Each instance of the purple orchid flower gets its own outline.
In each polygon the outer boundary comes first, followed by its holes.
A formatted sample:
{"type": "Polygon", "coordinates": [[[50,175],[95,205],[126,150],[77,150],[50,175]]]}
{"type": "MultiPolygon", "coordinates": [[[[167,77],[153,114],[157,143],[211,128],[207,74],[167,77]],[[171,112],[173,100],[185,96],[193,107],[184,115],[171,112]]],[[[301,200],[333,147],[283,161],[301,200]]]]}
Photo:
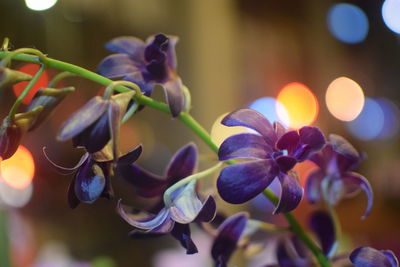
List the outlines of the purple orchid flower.
{"type": "Polygon", "coordinates": [[[295,172],[291,171],[297,162],[301,162],[309,158],[312,153],[322,148],[325,143],[324,136],[318,128],[306,126],[298,130],[286,131],[283,126],[276,122],[272,125],[262,114],[250,109],[240,109],[229,114],[222,120],[222,124],[229,126],[244,126],[254,130],[259,134],[247,133],[235,135],[228,138],[221,144],[218,155],[220,160],[227,160],[237,158],[254,159],[254,160],[228,166],[224,168],[221,172],[217,182],[217,186],[219,193],[224,200],[230,203],[237,204],[243,203],[253,198],[263,191],[277,177],[280,182],[282,190],[279,203],[273,213],[287,212],[295,208],[301,200],[303,194],[303,190],[295,172]]]}
{"type": "Polygon", "coordinates": [[[72,138],[74,147],[83,147],[90,153],[94,153],[103,149],[112,138],[117,138],[119,131],[119,123],[121,119],[121,115],[125,112],[128,104],[134,94],[133,90],[128,92],[113,95],[110,99],[105,99],[98,96],[94,97],[81,108],[74,113],[62,126],[57,137],[61,141],[65,141],[72,138]]]}
{"type": "Polygon", "coordinates": [[[356,267],[398,267],[399,265],[398,260],[392,251],[388,250],[378,250],[371,247],[359,247],[353,251],[350,255],[350,260],[354,265],[356,267]]]}
{"type": "Polygon", "coordinates": [[[239,241],[244,233],[249,219],[247,213],[242,212],[234,215],[225,220],[218,228],[216,237],[214,240],[211,251],[212,256],[215,262],[215,267],[226,267],[228,262],[238,245],[239,241]]]}
{"type": "Polygon", "coordinates": [[[187,250],[187,254],[197,253],[197,249],[191,238],[189,224],[193,222],[208,222],[212,221],[216,213],[216,204],[214,198],[210,195],[203,203],[198,197],[195,189],[196,183],[193,181],[176,190],[171,197],[171,203],[166,204],[156,215],[147,212],[131,213],[126,211],[119,200],[117,210],[121,217],[138,231],[147,234],[164,234],[171,233],[173,237],[180,241],[182,246],[187,250]]]}
{"type": "Polygon", "coordinates": [[[317,164],[319,168],[311,173],[307,178],[306,187],[306,196],[310,203],[315,203],[322,198],[330,205],[336,205],[341,199],[351,197],[363,190],[367,194],[368,201],[366,209],[362,218],[368,217],[373,205],[373,194],[372,189],[367,179],[360,174],[352,172],[359,164],[362,160],[363,156],[359,154],[349,142],[339,135],[329,135],[329,141],[321,151],[311,156],[310,160],[317,164]]]}
{"type": "MultiPolygon", "coordinates": [[[[53,162],[47,155],[44,148],[43,150],[46,158],[60,174],[67,175],[75,173],[68,189],[68,203],[71,208],[76,208],[80,202],[88,203],[92,203],[100,197],[103,197],[109,199],[113,196],[113,192],[110,181],[110,173],[114,160],[104,152],[94,153],[96,154],[85,153],[81,158],[77,165],[71,168],[62,167],[53,162]]],[[[138,159],[142,151],[142,147],[140,144],[139,146],[122,156],[116,161],[118,166],[131,164],[138,159]]]]}
{"type": "Polygon", "coordinates": [[[151,95],[154,85],[159,84],[164,88],[167,100],[173,117],[177,117],[183,109],[185,103],[181,80],[176,72],[177,64],[175,52],[175,48],[178,38],[174,36],[169,36],[162,34],[157,34],[148,38],[146,42],[134,37],[120,37],[112,40],[106,44],[106,48],[112,52],[116,53],[105,58],[98,66],[98,72],[102,75],[109,78],[121,78],[136,83],[147,96],[151,95]]]}

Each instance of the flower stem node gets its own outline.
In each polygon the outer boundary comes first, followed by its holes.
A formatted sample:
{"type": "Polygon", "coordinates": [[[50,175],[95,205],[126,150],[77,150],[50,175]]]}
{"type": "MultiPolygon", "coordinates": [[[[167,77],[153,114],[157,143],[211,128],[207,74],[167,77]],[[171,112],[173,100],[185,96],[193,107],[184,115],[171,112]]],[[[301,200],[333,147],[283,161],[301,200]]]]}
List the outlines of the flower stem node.
{"type": "Polygon", "coordinates": [[[28,81],[32,79],[32,76],[28,74],[18,71],[3,67],[0,66],[0,88],[6,88],[14,84],[18,83],[22,81],[28,81]]]}

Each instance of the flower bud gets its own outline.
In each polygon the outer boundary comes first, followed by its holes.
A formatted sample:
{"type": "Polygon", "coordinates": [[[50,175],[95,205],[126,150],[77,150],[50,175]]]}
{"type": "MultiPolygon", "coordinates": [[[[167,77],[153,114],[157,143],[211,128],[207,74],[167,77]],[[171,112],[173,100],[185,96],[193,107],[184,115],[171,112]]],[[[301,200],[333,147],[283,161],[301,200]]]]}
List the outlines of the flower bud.
{"type": "Polygon", "coordinates": [[[3,161],[11,157],[17,150],[21,140],[22,136],[29,128],[43,109],[40,105],[31,111],[24,113],[19,113],[15,115],[14,119],[12,119],[8,116],[4,119],[0,128],[0,156],[3,161]]]}
{"type": "Polygon", "coordinates": [[[0,66],[0,88],[4,88],[12,85],[19,82],[24,81],[28,81],[32,79],[32,76],[28,74],[18,71],[3,67],[0,66]]]}
{"type": "Polygon", "coordinates": [[[37,128],[49,115],[58,104],[70,93],[75,91],[75,87],[67,87],[65,88],[56,89],[54,88],[42,88],[36,93],[27,109],[29,111],[33,110],[37,107],[42,105],[43,109],[32,124],[28,130],[31,131],[37,128]]]}

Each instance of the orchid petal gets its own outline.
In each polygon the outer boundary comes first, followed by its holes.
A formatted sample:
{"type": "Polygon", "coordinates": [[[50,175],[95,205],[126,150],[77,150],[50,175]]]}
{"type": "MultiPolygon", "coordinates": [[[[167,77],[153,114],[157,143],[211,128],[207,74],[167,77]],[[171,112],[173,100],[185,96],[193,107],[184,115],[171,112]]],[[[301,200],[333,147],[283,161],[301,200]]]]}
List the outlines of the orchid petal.
{"type": "Polygon", "coordinates": [[[310,155],[312,153],[316,151],[321,149],[324,146],[325,142],[325,138],[322,132],[317,127],[305,126],[306,127],[302,127],[299,131],[300,141],[301,144],[306,145],[307,149],[303,149],[302,153],[297,156],[298,161],[303,161],[307,159],[310,155]]]}
{"type": "Polygon", "coordinates": [[[223,222],[219,227],[217,236],[214,241],[212,247],[211,253],[213,258],[219,266],[226,266],[226,265],[237,246],[237,244],[245,229],[248,219],[248,213],[239,213],[230,217],[223,222]]]}
{"type": "Polygon", "coordinates": [[[281,157],[277,157],[275,160],[279,167],[281,171],[285,173],[289,171],[296,165],[297,161],[296,159],[290,156],[279,156],[281,157]]]}
{"type": "Polygon", "coordinates": [[[106,49],[114,53],[119,53],[128,54],[132,60],[137,61],[142,61],[143,59],[143,55],[145,47],[145,43],[141,40],[137,38],[128,36],[124,36],[116,38],[115,38],[110,41],[105,45],[106,49]]]}
{"type": "Polygon", "coordinates": [[[197,196],[195,189],[196,182],[192,181],[179,191],[176,197],[171,197],[172,205],[169,209],[172,219],[178,223],[187,224],[194,221],[202,209],[203,205],[197,196]]]}
{"type": "Polygon", "coordinates": [[[81,167],[76,174],[74,184],[74,189],[76,197],[82,202],[91,203],[98,199],[102,193],[105,187],[105,183],[106,183],[104,174],[102,170],[98,165],[94,164],[92,160],[87,160],[81,167]]]}
{"type": "Polygon", "coordinates": [[[223,161],[226,160],[236,158],[244,158],[265,159],[269,157],[272,152],[272,148],[265,142],[264,138],[256,134],[244,133],[240,134],[234,135],[226,139],[221,145],[218,152],[219,160],[223,161]]]}
{"type": "Polygon", "coordinates": [[[101,75],[111,79],[116,78],[123,77],[132,73],[140,71],[139,66],[131,59],[129,55],[125,54],[115,54],[108,56],[101,61],[96,71],[101,75]]]}
{"type": "Polygon", "coordinates": [[[185,100],[182,88],[182,82],[180,78],[176,77],[177,78],[169,79],[165,82],[161,84],[163,86],[168,105],[169,105],[170,110],[173,117],[177,117],[183,109],[185,104],[185,100]]]}
{"type": "Polygon", "coordinates": [[[273,160],[258,160],[227,166],[222,170],[217,181],[217,186],[220,196],[226,201],[233,204],[238,204],[243,203],[253,198],[263,191],[272,181],[278,173],[278,168],[273,160]]]}
{"type": "Polygon", "coordinates": [[[399,262],[394,253],[390,250],[381,250],[381,251],[391,263],[392,265],[392,267],[399,267],[399,262]]]}
{"type": "Polygon", "coordinates": [[[142,145],[138,145],[137,147],[131,150],[125,154],[118,158],[118,164],[125,165],[131,164],[135,162],[138,159],[142,152],[142,145]]]}
{"type": "Polygon", "coordinates": [[[325,176],[322,170],[318,169],[311,172],[307,178],[305,186],[305,191],[307,200],[312,204],[316,203],[317,202],[321,199],[321,183],[323,179],[325,176]]]}
{"type": "Polygon", "coordinates": [[[156,215],[151,214],[146,212],[141,212],[137,214],[130,213],[126,212],[122,204],[120,199],[117,205],[117,211],[122,218],[129,224],[139,229],[145,230],[149,231],[155,229],[163,224],[167,224],[170,220],[169,213],[168,209],[164,208],[156,215]]]}
{"type": "Polygon", "coordinates": [[[169,40],[167,52],[167,63],[169,67],[170,68],[175,70],[177,67],[177,62],[175,50],[176,43],[178,42],[179,38],[176,36],[174,36],[168,35],[169,40]]]}
{"type": "Polygon", "coordinates": [[[302,198],[303,194],[303,189],[300,184],[296,172],[292,171],[287,174],[280,173],[278,177],[281,185],[282,190],[281,191],[281,195],[277,206],[273,213],[275,214],[288,212],[296,208],[299,204],[302,198]]]}
{"type": "Polygon", "coordinates": [[[322,252],[329,257],[333,256],[337,247],[336,232],[334,223],[330,214],[324,211],[320,210],[321,211],[316,211],[312,213],[310,220],[310,227],[314,232],[317,236],[320,242],[322,248],[322,252]]]}
{"type": "Polygon", "coordinates": [[[191,238],[191,234],[189,225],[187,224],[183,224],[175,223],[175,225],[171,232],[171,235],[180,242],[182,246],[186,249],[186,254],[190,255],[198,252],[198,250],[191,238]]]}
{"type": "Polygon", "coordinates": [[[241,126],[253,129],[262,135],[266,141],[270,146],[274,146],[277,138],[275,131],[268,119],[258,112],[254,110],[250,109],[239,109],[229,114],[222,120],[221,124],[228,126],[241,126]]]}
{"type": "Polygon", "coordinates": [[[395,265],[393,265],[391,261],[393,259],[388,259],[385,254],[381,251],[379,251],[371,247],[360,247],[356,249],[350,254],[350,260],[355,266],[356,267],[395,267],[395,265]]]}
{"type": "Polygon", "coordinates": [[[68,175],[73,173],[80,167],[81,167],[84,162],[88,159],[89,155],[90,154],[86,153],[81,157],[79,161],[74,167],[70,168],[63,167],[57,164],[50,159],[46,152],[46,147],[43,147],[43,152],[45,157],[51,164],[57,172],[63,175],[68,175]]]}
{"type": "Polygon", "coordinates": [[[297,131],[289,131],[282,135],[278,140],[276,144],[276,146],[278,150],[287,150],[289,155],[291,155],[299,144],[300,137],[297,131]]]}
{"type": "Polygon", "coordinates": [[[196,145],[193,142],[183,147],[178,150],[171,159],[166,169],[166,176],[169,183],[174,183],[181,179],[193,174],[196,167],[197,161],[197,153],[198,153],[196,145]]]}
{"type": "Polygon", "coordinates": [[[102,116],[107,109],[109,105],[109,101],[107,101],[98,96],[93,98],[82,107],[78,110],[63,124],[57,137],[59,141],[64,141],[70,139],[75,136],[76,136],[90,126],[102,116]]]}

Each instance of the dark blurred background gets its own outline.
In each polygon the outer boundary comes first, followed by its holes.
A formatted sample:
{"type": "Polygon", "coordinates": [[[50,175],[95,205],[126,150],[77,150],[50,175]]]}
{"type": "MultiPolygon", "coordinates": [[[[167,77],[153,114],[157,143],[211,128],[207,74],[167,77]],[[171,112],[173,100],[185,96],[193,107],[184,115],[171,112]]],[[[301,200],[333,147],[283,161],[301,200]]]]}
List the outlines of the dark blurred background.
{"type": "MultiPolygon", "coordinates": [[[[343,227],[344,236],[341,251],[363,245],[370,245],[380,249],[391,249],[400,256],[400,230],[398,226],[400,202],[399,114],[400,86],[400,0],[381,1],[374,0],[340,1],[204,0],[200,1],[164,0],[60,0],[47,10],[37,11],[30,9],[49,0],[1,0],[0,38],[9,37],[13,48],[34,47],[54,58],[95,70],[98,63],[109,54],[103,44],[117,36],[130,35],[145,39],[150,35],[160,32],[179,36],[180,40],[177,46],[178,72],[184,83],[190,88],[192,96],[192,115],[210,131],[216,118],[227,112],[250,105],[256,109],[265,109],[265,115],[285,122],[285,116],[275,112],[276,100],[286,85],[296,82],[310,94],[296,99],[281,99],[283,104],[292,102],[293,110],[287,110],[289,116],[298,116],[299,123],[312,124],[321,127],[325,134],[336,133],[348,138],[359,151],[365,152],[368,156],[358,171],[370,180],[375,192],[374,208],[367,220],[359,220],[367,201],[363,195],[342,202],[337,208],[343,227]],[[336,90],[331,82],[340,77],[346,77],[348,84],[336,90]],[[328,96],[327,91],[331,84],[333,94],[328,96]],[[310,109],[314,112],[300,108],[305,103],[310,109]]],[[[64,85],[73,85],[78,89],[62,103],[45,125],[23,139],[23,145],[32,153],[36,169],[33,184],[26,191],[33,191],[31,197],[13,194],[14,199],[4,192],[2,209],[9,214],[12,257],[15,266],[133,266],[178,267],[186,261],[193,266],[210,266],[208,253],[210,238],[195,231],[198,242],[203,242],[205,251],[193,261],[180,250],[177,243],[169,237],[139,240],[128,237],[131,227],[118,217],[115,211],[115,202],[102,199],[91,205],[84,204],[72,211],[67,205],[66,192],[72,177],[56,175],[44,158],[41,147],[46,146],[49,154],[56,162],[66,166],[74,166],[82,152],[73,150],[70,143],[60,143],[55,140],[57,130],[63,121],[102,87],[78,77],[64,80],[64,85]]],[[[200,168],[209,164],[209,159],[215,157],[206,146],[178,121],[147,107],[123,127],[122,147],[126,151],[140,143],[144,144],[144,153],[139,162],[142,166],[161,174],[171,155],[180,147],[192,140],[198,144],[201,156],[200,168]]],[[[144,200],[136,198],[132,189],[119,179],[113,179],[115,190],[125,201],[139,206],[145,204],[144,200]]],[[[0,113],[5,117],[15,96],[11,90],[0,92],[0,113]]],[[[296,213],[304,224],[311,207],[304,201],[296,213]]],[[[254,212],[260,219],[269,217],[255,205],[254,212]]],[[[224,204],[230,213],[247,208],[224,204]]],[[[237,255],[238,266],[245,266],[243,255],[237,255]]],[[[164,100],[161,89],[155,92],[155,99],[164,100]]],[[[302,180],[311,167],[306,165],[301,171],[302,180]]],[[[265,263],[274,259],[265,251],[265,263]]],[[[45,73],[51,78],[57,72],[49,70],[45,73]]],[[[22,68],[22,64],[14,63],[15,68],[22,68]]],[[[293,119],[287,126],[295,127],[293,119]]]]}

